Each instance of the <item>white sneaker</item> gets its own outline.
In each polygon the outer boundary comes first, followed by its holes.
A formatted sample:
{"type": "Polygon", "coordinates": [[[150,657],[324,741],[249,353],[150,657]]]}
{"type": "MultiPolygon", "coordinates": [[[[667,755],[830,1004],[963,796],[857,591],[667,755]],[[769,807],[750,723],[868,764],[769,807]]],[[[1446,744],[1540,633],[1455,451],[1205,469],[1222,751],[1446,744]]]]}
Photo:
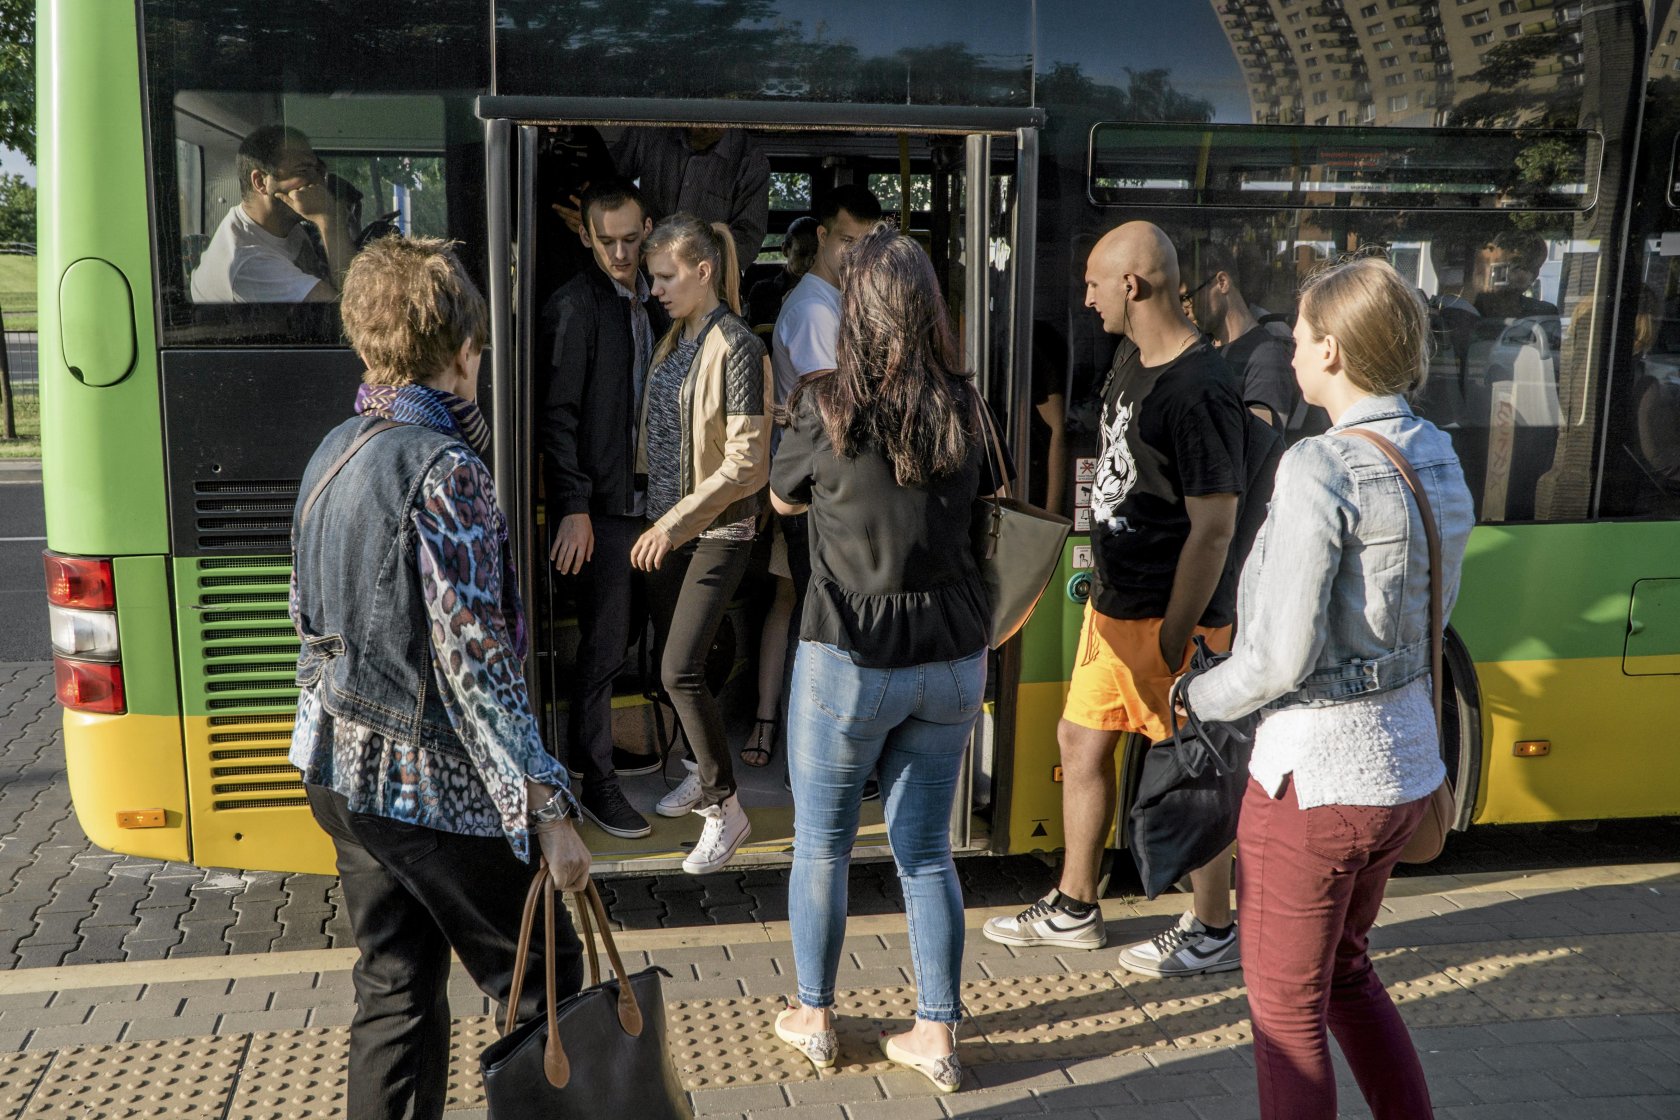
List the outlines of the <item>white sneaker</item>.
{"type": "Polygon", "coordinates": [[[1239,940],[1234,924],[1223,937],[1216,937],[1192,912],[1186,911],[1176,924],[1149,940],[1128,947],[1119,953],[1119,963],[1129,971],[1143,975],[1174,977],[1235,970],[1241,967],[1239,940]]]}
{"type": "Polygon", "coordinates": [[[990,940],[1015,947],[1049,946],[1074,949],[1097,949],[1105,946],[1106,932],[1100,907],[1095,907],[1083,918],[1073,916],[1060,906],[1060,891],[1054,891],[1015,916],[992,918],[985,923],[982,934],[990,940]]]}
{"type": "Polygon", "coordinates": [[[706,821],[693,850],[683,862],[682,871],[693,875],[707,874],[721,869],[733,858],[739,845],[749,837],[751,832],[750,822],[736,795],[731,795],[718,805],[698,808],[693,811],[706,821]]]}
{"type": "Polygon", "coordinates": [[[683,763],[687,770],[685,780],[668,793],[656,804],[655,811],[661,816],[675,818],[687,815],[699,806],[703,794],[698,774],[698,768],[695,762],[685,759],[683,763]]]}

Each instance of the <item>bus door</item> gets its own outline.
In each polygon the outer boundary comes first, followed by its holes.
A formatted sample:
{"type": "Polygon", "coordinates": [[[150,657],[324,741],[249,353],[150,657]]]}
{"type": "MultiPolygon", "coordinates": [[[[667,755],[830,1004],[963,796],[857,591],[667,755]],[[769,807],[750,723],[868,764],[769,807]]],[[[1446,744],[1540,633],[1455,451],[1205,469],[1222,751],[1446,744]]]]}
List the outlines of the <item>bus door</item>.
{"type": "MultiPolygon", "coordinates": [[[[548,563],[549,527],[542,508],[537,396],[550,359],[540,345],[543,303],[567,274],[563,255],[573,255],[547,219],[557,186],[545,179],[544,143],[558,129],[592,129],[608,149],[621,154],[634,130],[739,129],[769,159],[771,204],[762,250],[753,261],[743,258],[743,300],[754,281],[775,277],[786,228],[842,183],[867,185],[885,212],[928,251],[941,282],[968,362],[1010,439],[1021,435],[1030,398],[1016,373],[1029,346],[1037,147],[1036,111],[941,107],[774,104],[689,100],[668,102],[489,96],[478,100],[479,115],[487,121],[487,197],[494,469],[533,626],[528,678],[549,746],[564,759],[568,745],[570,661],[576,645],[573,591],[548,563]]],[[[707,679],[723,703],[740,797],[754,825],[740,862],[785,862],[792,852],[792,800],[785,780],[786,744],[780,736],[769,766],[749,768],[738,757],[759,708],[757,660],[764,607],[773,591],[762,559],[750,570],[712,648],[707,679]]],[[[1008,791],[996,789],[995,776],[1006,774],[1014,666],[1005,654],[994,659],[986,716],[978,727],[951,821],[952,845],[960,851],[990,848],[992,814],[1008,791]]],[[[668,867],[681,859],[700,831],[693,816],[665,819],[653,807],[684,775],[672,758],[662,772],[621,777],[625,793],[654,829],[649,837],[623,841],[590,827],[585,832],[600,869],[668,867]]],[[[660,700],[650,627],[639,607],[633,610],[633,642],[614,692],[614,746],[633,753],[660,753],[673,745],[675,716],[660,700]]],[[[865,803],[856,850],[863,856],[887,854],[880,801],[865,803]]],[[[575,267],[596,267],[587,256],[575,267]]],[[[768,323],[758,333],[770,344],[768,323]]]]}

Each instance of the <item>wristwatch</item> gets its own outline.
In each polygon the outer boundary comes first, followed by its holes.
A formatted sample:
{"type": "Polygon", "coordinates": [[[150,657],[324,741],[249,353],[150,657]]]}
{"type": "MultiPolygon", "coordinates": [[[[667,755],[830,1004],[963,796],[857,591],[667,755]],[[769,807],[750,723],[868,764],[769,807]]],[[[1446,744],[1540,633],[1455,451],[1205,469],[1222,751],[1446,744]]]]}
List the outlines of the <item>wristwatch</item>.
{"type": "Polygon", "coordinates": [[[528,821],[530,825],[541,825],[564,820],[574,819],[579,815],[577,807],[570,797],[562,790],[557,789],[548,801],[539,807],[529,810],[528,821]]]}

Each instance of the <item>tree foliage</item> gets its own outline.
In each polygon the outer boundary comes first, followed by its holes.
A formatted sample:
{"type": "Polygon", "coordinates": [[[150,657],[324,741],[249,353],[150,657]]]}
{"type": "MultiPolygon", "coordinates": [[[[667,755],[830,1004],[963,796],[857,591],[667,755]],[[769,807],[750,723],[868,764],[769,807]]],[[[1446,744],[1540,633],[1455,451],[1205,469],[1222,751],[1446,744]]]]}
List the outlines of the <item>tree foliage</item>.
{"type": "Polygon", "coordinates": [[[36,190],[19,175],[0,175],[0,243],[19,243],[34,244],[36,240],[36,190]]]}
{"type": "Polygon", "coordinates": [[[33,162],[35,155],[34,0],[0,0],[0,145],[16,149],[33,162]]]}

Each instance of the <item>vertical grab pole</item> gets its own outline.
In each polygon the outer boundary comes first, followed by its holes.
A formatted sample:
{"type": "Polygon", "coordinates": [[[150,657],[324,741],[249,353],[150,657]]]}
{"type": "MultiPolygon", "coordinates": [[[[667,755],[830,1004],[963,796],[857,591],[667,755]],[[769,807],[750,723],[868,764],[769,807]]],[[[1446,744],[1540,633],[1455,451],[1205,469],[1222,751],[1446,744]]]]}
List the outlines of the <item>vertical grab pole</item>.
{"type": "MultiPolygon", "coordinates": [[[[508,519],[510,548],[518,575],[520,598],[527,617],[527,646],[525,669],[532,709],[540,728],[546,728],[547,679],[538,666],[538,650],[546,631],[533,616],[538,607],[536,565],[547,557],[535,534],[535,436],[534,425],[536,321],[535,296],[536,220],[535,197],[539,134],[536,126],[522,125],[519,130],[517,238],[514,252],[513,301],[515,333],[513,390],[509,418],[514,457],[510,477],[514,480],[513,513],[508,519]]],[[[549,598],[545,595],[539,605],[547,612],[549,598]]],[[[552,750],[558,743],[551,735],[547,741],[552,750]]]]}
{"type": "MultiPolygon", "coordinates": [[[[973,372],[983,398],[989,398],[992,387],[990,332],[990,270],[991,138],[987,135],[966,136],[964,240],[963,249],[965,291],[963,329],[964,361],[973,372]]],[[[951,811],[949,834],[953,849],[961,850],[970,846],[975,759],[988,737],[987,720],[982,711],[964,758],[951,811]]]]}

